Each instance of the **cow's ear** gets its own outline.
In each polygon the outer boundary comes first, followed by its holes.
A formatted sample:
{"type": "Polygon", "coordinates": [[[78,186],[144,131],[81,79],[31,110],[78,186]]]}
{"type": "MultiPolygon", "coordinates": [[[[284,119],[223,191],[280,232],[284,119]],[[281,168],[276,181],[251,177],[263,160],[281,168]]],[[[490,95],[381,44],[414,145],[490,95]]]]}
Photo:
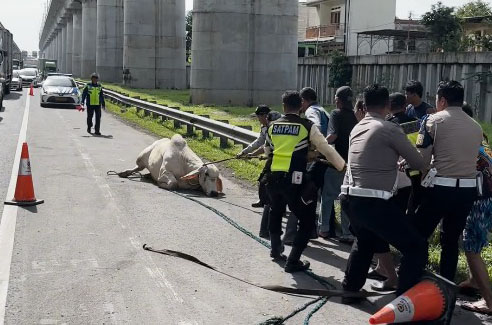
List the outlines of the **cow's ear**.
{"type": "Polygon", "coordinates": [[[216,182],[217,190],[218,193],[223,193],[223,184],[221,178],[219,178],[221,177],[217,178],[216,182]]]}
{"type": "Polygon", "coordinates": [[[186,175],[181,177],[180,180],[184,181],[197,180],[198,180],[199,176],[199,171],[193,171],[186,175]]]}

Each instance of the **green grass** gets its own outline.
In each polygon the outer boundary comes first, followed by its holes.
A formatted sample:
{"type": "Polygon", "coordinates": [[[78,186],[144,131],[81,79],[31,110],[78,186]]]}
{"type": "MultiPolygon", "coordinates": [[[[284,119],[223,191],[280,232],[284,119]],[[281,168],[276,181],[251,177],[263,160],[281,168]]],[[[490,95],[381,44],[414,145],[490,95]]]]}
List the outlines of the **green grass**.
{"type": "MultiPolygon", "coordinates": [[[[209,161],[215,161],[233,157],[237,153],[243,148],[241,146],[233,145],[230,141],[228,149],[220,149],[220,140],[217,138],[202,138],[201,131],[195,131],[194,135],[190,136],[186,134],[186,127],[175,129],[172,121],[163,121],[144,115],[143,111],[137,112],[136,108],[123,109],[115,104],[108,102],[106,106],[109,111],[118,116],[131,123],[149,131],[157,136],[169,138],[178,133],[185,137],[191,149],[201,157],[209,161]]],[[[257,160],[233,160],[222,164],[234,172],[234,176],[252,183],[255,183],[265,163],[257,160]]]]}

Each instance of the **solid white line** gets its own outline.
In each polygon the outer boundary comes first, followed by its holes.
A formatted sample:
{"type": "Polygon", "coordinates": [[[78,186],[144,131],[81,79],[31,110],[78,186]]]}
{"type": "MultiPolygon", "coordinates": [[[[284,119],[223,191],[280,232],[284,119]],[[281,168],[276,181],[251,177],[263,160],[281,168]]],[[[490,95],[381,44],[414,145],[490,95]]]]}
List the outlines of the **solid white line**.
{"type": "MultiPolygon", "coordinates": [[[[18,208],[17,206],[12,206],[4,205],[0,227],[0,325],[4,324],[5,313],[11,265],[17,216],[18,208]]],[[[27,96],[25,109],[19,136],[8,190],[6,200],[11,200],[14,196],[20,160],[22,145],[26,140],[29,115],[30,101],[30,97],[26,91],[27,96]]]]}

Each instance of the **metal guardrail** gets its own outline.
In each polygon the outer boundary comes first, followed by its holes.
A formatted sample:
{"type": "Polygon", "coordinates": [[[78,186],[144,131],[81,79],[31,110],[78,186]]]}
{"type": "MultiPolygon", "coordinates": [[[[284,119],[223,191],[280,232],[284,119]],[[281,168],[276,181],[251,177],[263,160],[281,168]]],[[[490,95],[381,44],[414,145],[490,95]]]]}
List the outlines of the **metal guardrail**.
{"type": "MultiPolygon", "coordinates": [[[[236,144],[247,146],[257,138],[259,134],[250,130],[238,126],[234,126],[223,122],[210,119],[205,116],[201,116],[188,112],[182,111],[178,108],[169,107],[143,100],[126,96],[117,92],[106,89],[104,89],[105,98],[113,102],[129,107],[136,107],[137,111],[143,110],[146,116],[151,116],[165,120],[174,120],[174,128],[179,128],[185,124],[187,128],[187,134],[192,135],[195,130],[201,130],[204,138],[212,136],[220,138],[220,147],[224,148],[228,146],[228,140],[232,141],[236,144]]],[[[80,82],[76,83],[80,86],[84,84],[80,82]]]]}

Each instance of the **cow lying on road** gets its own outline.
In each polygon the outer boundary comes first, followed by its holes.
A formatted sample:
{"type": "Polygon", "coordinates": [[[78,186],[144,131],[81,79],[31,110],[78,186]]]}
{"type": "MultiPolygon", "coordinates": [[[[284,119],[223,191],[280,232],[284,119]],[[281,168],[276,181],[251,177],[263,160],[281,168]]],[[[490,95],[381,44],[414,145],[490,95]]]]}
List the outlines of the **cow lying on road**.
{"type": "Polygon", "coordinates": [[[218,196],[222,191],[222,183],[218,168],[213,165],[204,166],[202,161],[188,146],[186,142],[181,135],[177,134],[170,139],[164,138],[155,142],[141,152],[136,161],[137,166],[133,169],[128,170],[119,174],[120,177],[127,177],[137,172],[147,169],[149,170],[152,178],[156,182],[159,187],[169,190],[186,189],[202,189],[207,196],[218,196]]]}

